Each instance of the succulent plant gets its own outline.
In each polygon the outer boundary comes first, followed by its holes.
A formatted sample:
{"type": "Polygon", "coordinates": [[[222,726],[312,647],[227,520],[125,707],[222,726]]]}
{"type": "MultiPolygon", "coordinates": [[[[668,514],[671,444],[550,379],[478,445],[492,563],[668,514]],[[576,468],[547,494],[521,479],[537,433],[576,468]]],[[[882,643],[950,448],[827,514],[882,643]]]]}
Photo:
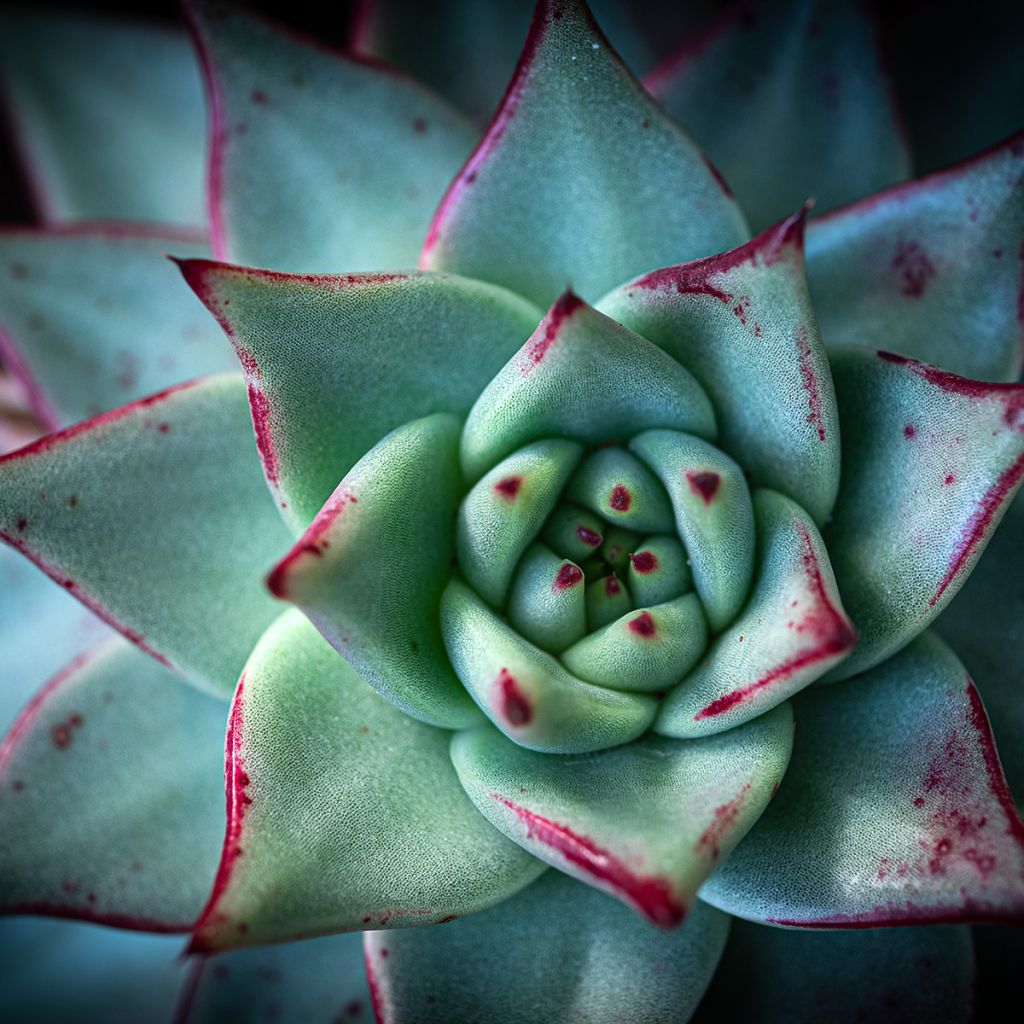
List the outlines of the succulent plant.
{"type": "MultiPolygon", "coordinates": [[[[179,1019],[444,1021],[969,1019],[975,971],[971,925],[1024,918],[1024,827],[1010,791],[1024,783],[1019,690],[1024,522],[1023,384],[1024,134],[917,180],[867,16],[856,3],[769,2],[735,8],[641,83],[621,61],[582,0],[540,0],[506,94],[483,135],[448,101],[369,56],[341,55],[236,6],[194,0],[185,9],[195,49],[175,32],[65,17],[9,16],[1,47],[13,120],[48,224],[0,235],[0,356],[44,434],[0,459],[0,535],[16,552],[3,553],[0,909],[155,933],[190,933],[188,965],[172,964],[165,939],[89,933],[109,979],[83,956],[82,926],[8,921],[2,933],[16,1011],[69,995],[99,1018],[145,989],[146,1019],[177,1001],[179,1019]],[[204,219],[199,62],[211,115],[204,219]],[[65,977],[18,996],[17,964],[65,977]],[[88,997],[63,972],[80,965],[88,997]]],[[[414,67],[477,107],[496,68],[480,56],[522,8],[438,5],[449,31],[435,56],[423,52],[418,6],[382,2],[364,9],[356,45],[414,67]]]]}

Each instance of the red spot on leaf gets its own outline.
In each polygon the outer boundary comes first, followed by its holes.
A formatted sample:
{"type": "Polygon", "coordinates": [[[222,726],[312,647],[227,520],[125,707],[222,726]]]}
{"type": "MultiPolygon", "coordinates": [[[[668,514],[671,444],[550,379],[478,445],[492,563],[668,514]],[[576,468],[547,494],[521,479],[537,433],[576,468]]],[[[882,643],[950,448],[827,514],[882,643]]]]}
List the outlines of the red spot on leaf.
{"type": "Polygon", "coordinates": [[[796,343],[802,384],[806,393],[809,410],[805,420],[816,430],[820,443],[826,440],[822,411],[822,407],[813,360],[812,349],[806,327],[802,326],[797,330],[796,343]]]}
{"type": "Polygon", "coordinates": [[[631,506],[632,502],[632,496],[630,490],[624,485],[618,484],[613,487],[609,500],[609,505],[612,510],[619,512],[627,512],[631,506]]]}
{"type": "Polygon", "coordinates": [[[502,668],[495,683],[496,697],[500,712],[509,725],[516,727],[521,727],[529,724],[533,718],[533,711],[531,703],[519,688],[517,681],[506,668],[502,668]]]}
{"type": "Polygon", "coordinates": [[[264,106],[268,104],[269,100],[268,95],[262,90],[257,88],[251,91],[250,96],[251,101],[255,104],[264,106]]]}
{"type": "Polygon", "coordinates": [[[502,497],[510,501],[514,500],[517,496],[521,488],[523,481],[523,477],[518,475],[501,478],[494,486],[494,491],[502,497]]]}
{"type": "Polygon", "coordinates": [[[428,122],[423,117],[418,117],[412,120],[412,124],[413,130],[418,134],[423,134],[427,132],[428,128],[428,122]]]}
{"type": "Polygon", "coordinates": [[[634,571],[642,575],[648,574],[656,570],[659,564],[654,554],[649,551],[642,551],[635,554],[630,553],[629,557],[634,571]]]}
{"type": "Polygon", "coordinates": [[[911,440],[915,438],[917,434],[917,430],[913,424],[909,423],[905,424],[903,432],[906,439],[911,440]]]}
{"type": "Polygon", "coordinates": [[[621,584],[615,575],[610,575],[605,578],[604,585],[605,596],[612,597],[618,595],[621,591],[621,584]]]}
{"type": "Polygon", "coordinates": [[[542,362],[567,320],[585,304],[571,289],[565,291],[557,300],[524,347],[524,360],[521,367],[524,375],[529,373],[542,362]]]}
{"type": "Polygon", "coordinates": [[[603,537],[600,533],[585,526],[579,526],[576,531],[577,537],[585,544],[591,547],[598,547],[603,541],[603,537]]]}
{"type": "Polygon", "coordinates": [[[656,633],[656,625],[653,618],[649,613],[645,611],[638,616],[630,620],[628,624],[629,630],[636,635],[646,638],[653,637],[656,633]]]}
{"type": "Polygon", "coordinates": [[[561,566],[552,587],[552,591],[559,591],[571,588],[579,583],[583,578],[583,573],[581,569],[570,561],[561,566]]]}
{"type": "Polygon", "coordinates": [[[686,478],[691,491],[700,497],[706,505],[710,506],[720,488],[721,478],[718,473],[710,471],[686,471],[686,478]]]}
{"type": "Polygon", "coordinates": [[[890,266],[899,276],[901,283],[901,293],[905,296],[915,298],[922,296],[929,281],[935,276],[936,270],[933,264],[919,243],[912,241],[899,241],[890,266]]]}

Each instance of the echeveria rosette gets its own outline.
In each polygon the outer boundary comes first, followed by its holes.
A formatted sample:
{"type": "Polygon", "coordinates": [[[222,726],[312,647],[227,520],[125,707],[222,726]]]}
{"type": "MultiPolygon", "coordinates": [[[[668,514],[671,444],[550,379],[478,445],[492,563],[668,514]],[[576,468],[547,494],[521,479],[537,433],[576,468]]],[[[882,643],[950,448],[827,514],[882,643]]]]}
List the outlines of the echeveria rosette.
{"type": "MultiPolygon", "coordinates": [[[[404,175],[454,175],[473,135],[439,99],[369,63],[341,60],[220,3],[189,8],[214,103],[212,221],[215,254],[272,270],[183,258],[183,274],[226,331],[245,372],[173,387],[53,435],[1,461],[0,531],[126,637],[56,678],[22,714],[0,752],[0,822],[32,841],[0,846],[13,885],[5,905],[153,930],[179,930],[199,914],[190,949],[205,953],[321,935],[262,963],[255,948],[200,962],[185,1012],[217,1014],[219,968],[249,979],[280,970],[290,1007],[313,1005],[317,965],[355,952],[341,931],[368,929],[366,971],[380,1020],[430,1019],[436,1007],[515,1020],[691,1015],[727,947],[709,1006],[731,998],[729,977],[745,956],[767,965],[809,961],[771,1000],[802,1014],[830,964],[941,961],[951,1007],[966,1009],[971,951],[966,929],[901,928],[835,937],[815,930],[1021,918],[1024,837],[978,692],[951,651],[925,631],[944,608],[944,634],[964,633],[964,600],[954,600],[1024,476],[1018,319],[1022,152],[1014,140],[969,163],[809,222],[805,273],[803,211],[749,239],[739,208],[698,151],[626,73],[580,3],[542,2],[500,112],[437,208],[404,175]],[[227,830],[217,870],[218,781],[203,757],[167,774],[168,752],[222,729],[227,718],[227,830]],[[86,854],[33,833],[55,803],[86,854]],[[335,234],[298,206],[312,190],[341,205],[335,234]],[[533,948],[545,965],[528,995],[509,976],[534,967],[533,948]],[[391,154],[390,174],[371,192],[375,146],[391,154]],[[643,984],[608,983],[631,963],[643,984]],[[303,190],[285,190],[288,168],[305,176],[303,190]],[[131,731],[131,756],[107,738],[131,731]],[[303,100],[314,81],[326,114],[303,100]],[[144,825],[151,804],[175,807],[144,825]]],[[[54,424],[119,402],[118,347],[99,316],[93,332],[110,356],[94,376],[48,373],[54,338],[28,320],[51,272],[83,262],[71,246],[40,239],[38,264],[11,276],[9,332],[54,424]]],[[[835,88],[816,73],[838,149],[866,136],[888,141],[821,171],[821,195],[844,202],[907,174],[890,115],[858,126],[867,104],[835,105],[835,88]]],[[[865,96],[885,91],[858,16],[845,9],[821,37],[805,26],[812,68],[856,70],[865,96]]],[[[174,273],[137,229],[121,261],[98,228],[81,249],[137,273],[135,315],[144,315],[150,286],[170,296],[174,273]]],[[[752,221],[797,205],[768,173],[752,221]]],[[[197,308],[186,292],[159,342],[169,354],[197,308]]],[[[983,691],[1007,708],[1005,668],[984,662],[983,691]]],[[[748,22],[720,31],[721,51],[743,55],[748,22]]],[[[98,266],[74,290],[104,311],[98,266]]]]}

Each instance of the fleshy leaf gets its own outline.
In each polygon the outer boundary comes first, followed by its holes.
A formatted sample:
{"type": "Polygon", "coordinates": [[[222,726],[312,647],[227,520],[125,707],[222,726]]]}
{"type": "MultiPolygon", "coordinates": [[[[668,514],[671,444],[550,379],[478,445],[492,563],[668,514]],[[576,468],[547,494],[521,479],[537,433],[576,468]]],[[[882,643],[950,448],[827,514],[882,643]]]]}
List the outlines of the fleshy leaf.
{"type": "Polygon", "coordinates": [[[378,1020],[394,1024],[431,1024],[439,1019],[438,1008],[449,1021],[500,1021],[504,1024],[604,1024],[609,1021],[686,1021],[697,1006],[717,965],[728,934],[730,919],[704,904],[697,904],[685,926],[668,934],[651,927],[612,900],[552,871],[516,896],[487,912],[435,929],[411,929],[390,934],[370,933],[366,936],[367,965],[378,1020]]]}
{"type": "Polygon", "coordinates": [[[1024,477],[1024,386],[978,383],[892,353],[848,350],[834,353],[832,363],[841,417],[843,480],[832,521],[823,532],[844,604],[861,636],[858,648],[828,679],[846,678],[880,662],[922,631],[949,602],[967,578],[1024,477]]]}
{"type": "Polygon", "coordinates": [[[655,268],[705,256],[739,244],[749,236],[740,210],[700,151],[648,95],[620,61],[581,0],[540,0],[517,68],[500,107],[485,136],[444,197],[425,242],[421,266],[450,270],[504,285],[542,305],[551,303],[568,281],[591,302],[621,281],[655,268]]]}
{"type": "Polygon", "coordinates": [[[184,33],[162,25],[48,12],[4,14],[0,27],[0,80],[8,97],[11,117],[37,206],[47,220],[106,218],[203,225],[204,110],[200,70],[184,33]]]}
{"type": "Polygon", "coordinates": [[[576,473],[567,490],[567,497],[599,513],[609,522],[641,533],[670,532],[674,529],[674,517],[670,503],[661,485],[646,467],[632,455],[620,448],[604,448],[591,453],[576,473]]]}
{"type": "Polygon", "coordinates": [[[459,113],[417,83],[377,64],[330,51],[229,3],[218,0],[189,0],[186,7],[205,69],[213,121],[209,185],[212,243],[217,257],[290,271],[365,271],[415,265],[420,244],[440,195],[474,144],[476,132],[459,113]]]}
{"type": "Polygon", "coordinates": [[[469,414],[462,441],[462,464],[468,478],[475,481],[501,458],[539,436],[566,436],[591,445],[621,440],[647,427],[670,427],[714,439],[715,418],[708,398],[691,374],[654,345],[594,310],[569,290],[556,301],[534,333],[485,388],[469,414]]]}
{"type": "Polygon", "coordinates": [[[955,650],[976,682],[985,700],[1009,785],[1019,807],[1024,807],[1024,704],[1021,698],[1022,675],[1020,653],[1024,644],[1024,528],[1024,496],[1017,495],[968,581],[936,622],[936,630],[955,650]]]}
{"type": "Polygon", "coordinates": [[[636,605],[660,604],[692,589],[692,575],[684,547],[674,535],[649,537],[629,552],[628,587],[636,605]]]}
{"type": "Polygon", "coordinates": [[[750,588],[754,568],[755,538],[754,514],[750,493],[741,468],[715,447],[703,440],[674,430],[649,430],[634,436],[629,446],[658,476],[668,492],[675,514],[677,531],[686,548],[697,592],[700,596],[712,632],[717,632],[731,621],[742,605],[750,588]]]}
{"type": "Polygon", "coordinates": [[[848,687],[816,687],[797,697],[794,709],[799,728],[792,761],[775,801],[732,856],[701,890],[701,896],[730,913],[753,920],[803,928],[860,928],[889,925],[1019,919],[1024,911],[1024,826],[1012,805],[981,699],[953,653],[934,636],[926,635],[848,687]]]}
{"type": "Polygon", "coordinates": [[[192,260],[181,265],[187,280],[220,322],[237,351],[248,378],[258,445],[271,489],[286,506],[285,517],[297,532],[304,530],[350,468],[389,431],[411,419],[436,412],[467,413],[483,388],[536,327],[542,312],[516,296],[492,286],[447,275],[425,274],[308,276],[279,274],[192,260]]]}
{"type": "Polygon", "coordinates": [[[201,908],[217,865],[218,842],[223,825],[220,750],[226,715],[226,705],[183,685],[173,674],[117,636],[52,679],[26,707],[0,747],[0,872],[5,880],[0,912],[66,916],[144,931],[188,931],[201,908]]]}
{"type": "Polygon", "coordinates": [[[245,1021],[273,1021],[286,1012],[286,1019],[307,1024],[369,1024],[373,1019],[372,1001],[365,970],[362,934],[332,935],[306,941],[256,949],[245,949],[192,960],[191,974],[182,989],[175,1019],[176,1024],[222,1024],[245,1021]]]}
{"type": "Polygon", "coordinates": [[[701,143],[729,182],[756,230],[765,227],[813,196],[826,209],[845,203],[910,176],[909,152],[876,46],[869,12],[853,0],[764,0],[751,4],[733,4],[731,13],[647,77],[644,82],[677,121],[701,143]]]}
{"type": "Polygon", "coordinates": [[[224,375],[169,389],[44,438],[0,460],[0,538],[19,550],[101,617],[158,660],[187,674],[197,685],[223,695],[228,694],[252,645],[276,613],[276,605],[260,584],[260,573],[289,545],[289,537],[266,494],[255,458],[243,382],[237,375],[224,375]]]}
{"type": "Polygon", "coordinates": [[[760,1024],[792,1024],[796,1022],[828,1021],[832,1024],[862,1024],[866,1021],[925,1021],[964,1024],[974,1020],[974,951],[969,927],[958,926],[939,928],[881,928],[841,933],[777,929],[735,920],[732,925],[728,946],[694,1023],[755,1020],[760,1024]]]}
{"type": "Polygon", "coordinates": [[[621,692],[585,682],[572,675],[557,659],[523,638],[481,600],[468,586],[452,579],[442,597],[441,630],[452,665],[468,692],[492,721],[515,742],[534,750],[555,753],[573,753],[610,747],[635,739],[650,726],[656,711],[655,701],[650,696],[621,692]]]}
{"type": "Polygon", "coordinates": [[[984,380],[1015,380],[1021,370],[1024,339],[1024,279],[1021,262],[1024,249],[1024,134],[1018,134],[1000,145],[951,168],[885,192],[810,223],[807,239],[808,277],[823,336],[828,345],[874,345],[933,363],[958,374],[984,380]]]}
{"type": "Polygon", "coordinates": [[[764,811],[785,771],[792,747],[793,725],[789,706],[783,706],[744,726],[717,737],[683,741],[653,737],[588,756],[554,757],[529,751],[509,743],[498,731],[486,727],[459,734],[452,739],[452,758],[464,787],[480,811],[493,825],[543,861],[619,899],[653,923],[666,928],[678,926],[694,903],[697,889],[764,811]]]}
{"type": "Polygon", "coordinates": [[[42,1022],[79,1021],[121,1021],[152,1022],[160,1021],[172,1006],[184,972],[180,937],[127,932],[80,922],[38,918],[0,919],[0,946],[4,953],[5,984],[0,988],[0,1017],[5,1020],[42,1022]]]}
{"type": "Polygon", "coordinates": [[[0,354],[23,382],[36,415],[51,429],[91,416],[180,381],[234,368],[235,362],[207,314],[184,287],[175,268],[163,257],[167,251],[203,256],[208,248],[199,232],[111,223],[47,229],[43,231],[10,230],[0,233],[0,354]]]}
{"type": "Polygon", "coordinates": [[[329,642],[375,690],[405,712],[433,725],[457,729],[478,722],[481,717],[451,669],[438,627],[440,598],[448,577],[454,551],[454,524],[461,488],[457,449],[461,423],[453,416],[441,414],[411,422],[389,434],[350,471],[303,536],[268,578],[272,593],[299,606],[329,642]]]}
{"type": "Polygon", "coordinates": [[[805,511],[789,499],[772,491],[758,490],[753,497],[758,539],[757,572],[751,597],[736,620],[718,638],[699,666],[665,698],[655,728],[665,735],[683,737],[700,736],[730,728],[764,712],[813,682],[853,649],[857,635],[843,610],[822,538],[805,511]]]}
{"type": "Polygon", "coordinates": [[[290,611],[269,628],[250,658],[232,706],[227,744],[228,825],[219,872],[209,901],[196,927],[190,951],[203,952],[289,940],[341,931],[423,925],[480,910],[513,894],[538,875],[542,865],[492,829],[464,795],[448,755],[449,734],[411,719],[369,689],[298,611],[290,611]]]}
{"type": "Polygon", "coordinates": [[[536,543],[528,548],[519,564],[509,592],[507,616],[514,629],[532,643],[552,653],[559,653],[584,636],[586,629],[586,614],[584,596],[584,574],[576,563],[561,558],[542,544],[536,543]]]}
{"type": "Polygon", "coordinates": [[[756,482],[788,494],[804,506],[820,524],[831,510],[839,483],[839,438],[834,389],[807,289],[803,257],[803,212],[798,213],[733,251],[696,262],[657,270],[617,289],[598,303],[599,309],[661,347],[698,378],[716,409],[723,448],[749,470],[756,482]]]}

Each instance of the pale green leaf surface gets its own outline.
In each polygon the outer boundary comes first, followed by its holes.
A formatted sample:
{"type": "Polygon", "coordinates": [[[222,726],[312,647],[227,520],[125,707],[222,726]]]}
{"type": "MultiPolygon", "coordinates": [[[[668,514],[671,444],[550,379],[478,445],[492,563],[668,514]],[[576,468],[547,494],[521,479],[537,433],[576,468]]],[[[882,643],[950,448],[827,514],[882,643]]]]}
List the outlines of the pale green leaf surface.
{"type": "Polygon", "coordinates": [[[1024,355],[1022,248],[1024,244],[1024,135],[1018,135],[960,164],[811,221],[807,236],[808,278],[823,337],[828,345],[871,345],[902,353],[972,378],[1002,381],[1017,379],[1024,355]]]}
{"type": "Polygon", "coordinates": [[[647,271],[728,249],[749,237],[743,216],[693,142],[662,111],[620,61],[581,0],[541,0],[514,77],[486,135],[444,196],[424,245],[421,266],[458,272],[507,286],[542,305],[550,304],[568,283],[591,302],[621,282],[647,271]]]}
{"type": "Polygon", "coordinates": [[[1010,798],[981,700],[956,656],[935,636],[927,635],[846,687],[815,687],[798,696],[793,706],[798,730],[791,763],[775,800],[730,858],[702,888],[701,896],[727,912],[752,920],[805,928],[847,928],[988,920],[1020,920],[1024,907],[1024,828],[1010,798]]]}
{"type": "Polygon", "coordinates": [[[448,755],[449,733],[413,720],[374,693],[296,610],[281,617],[263,637],[250,658],[233,705],[228,738],[228,828],[218,879],[192,939],[192,952],[204,952],[290,940],[341,931],[424,925],[483,909],[513,894],[534,878],[543,867],[487,823],[464,794],[448,755]]]}
{"type": "Polygon", "coordinates": [[[747,5],[734,4],[732,15],[685,46],[680,53],[644,79],[647,86],[673,116],[707,151],[735,192],[756,231],[767,226],[813,196],[824,210],[848,202],[910,176],[910,155],[878,51],[870,12],[854,0],[763,0],[747,5]]]}
{"type": "Polygon", "coordinates": [[[567,753],[596,750],[627,742],[641,735],[654,719],[656,704],[653,698],[593,685],[575,677],[554,657],[525,639],[487,606],[474,591],[458,580],[451,580],[442,598],[441,630],[453,668],[475,701],[492,721],[516,743],[537,751],[567,753]]]}
{"type": "Polygon", "coordinates": [[[164,254],[204,256],[208,250],[201,233],[170,228],[147,228],[136,225],[87,224],[39,231],[14,229],[0,233],[0,352],[27,388],[35,414],[52,429],[113,408],[167,386],[201,375],[233,369],[236,363],[220,332],[164,254]]]}
{"type": "Polygon", "coordinates": [[[36,203],[45,219],[52,221],[98,218],[204,225],[203,181],[205,150],[205,119],[200,69],[183,31],[161,25],[39,10],[5,13],[0,25],[0,81],[8,98],[11,120],[36,203]]]}
{"type": "Polygon", "coordinates": [[[476,131],[457,111],[412,80],[379,65],[335,53],[236,6],[216,0],[190,0],[186,6],[202,56],[214,120],[210,175],[211,240],[217,257],[287,271],[365,271],[414,265],[435,206],[477,138],[476,131]]]}
{"type": "Polygon", "coordinates": [[[674,518],[670,502],[662,486],[649,470],[631,454],[620,448],[604,448],[590,453],[573,478],[566,493],[568,498],[600,514],[607,522],[641,533],[671,533],[674,528],[674,518]]]}
{"type": "Polygon", "coordinates": [[[704,260],[658,270],[616,289],[597,303],[599,309],[664,349],[699,380],[715,407],[722,448],[749,470],[755,482],[787,494],[805,506],[819,524],[831,510],[839,483],[839,434],[834,389],[807,289],[803,256],[803,211],[799,212],[737,249],[704,260]]]}
{"type": "Polygon", "coordinates": [[[974,948],[968,927],[872,929],[844,933],[785,930],[734,920],[722,960],[694,1023],[713,1024],[723,1021],[756,1021],[760,1024],[863,1024],[867,1021],[907,1022],[928,1020],[932,1024],[966,1024],[974,1020],[974,948]]]}
{"type": "Polygon", "coordinates": [[[833,518],[823,532],[844,604],[861,637],[857,649],[828,679],[845,678],[880,662],[926,628],[963,585],[1024,477],[1024,386],[976,383],[901,356],[850,349],[833,353],[832,363],[841,417],[843,479],[833,518]]]}
{"type": "Polygon", "coordinates": [[[806,512],[784,495],[760,489],[753,496],[758,546],[756,575],[750,598],[736,619],[718,636],[699,665],[668,694],[660,710],[655,729],[668,736],[700,736],[730,728],[757,716],[812,683],[853,649],[857,636],[840,602],[827,552],[818,531],[806,512]]]}
{"type": "Polygon", "coordinates": [[[707,438],[715,437],[715,417],[707,396],[692,375],[658,347],[597,312],[569,290],[556,301],[536,330],[480,394],[467,419],[462,441],[462,466],[469,480],[476,480],[500,459],[538,437],[565,436],[589,445],[622,440],[645,428],[658,427],[688,431],[707,438]]]}
{"type": "Polygon", "coordinates": [[[611,1022],[687,1021],[705,991],[721,955],[729,930],[729,917],[698,903],[685,926],[668,934],[654,928],[611,899],[551,871],[518,895],[487,912],[437,928],[366,935],[367,967],[373,980],[378,1018],[388,1024],[434,1024],[441,1014],[448,1021],[500,1021],[504,1024],[604,1024],[611,1022]]]}
{"type": "Polygon", "coordinates": [[[223,818],[221,748],[227,706],[182,684],[173,674],[120,637],[114,637],[61,672],[28,704],[0,747],[0,875],[4,880],[0,908],[6,913],[37,913],[78,918],[147,931],[187,931],[200,911],[216,869],[223,818]]]}
{"type": "Polygon", "coordinates": [[[439,612],[441,594],[451,570],[455,518],[462,489],[457,450],[461,423],[454,416],[439,414],[402,425],[383,439],[348,473],[304,535],[272,572],[268,581],[272,593],[299,606],[330,643],[369,685],[406,713],[438,727],[458,728],[480,722],[480,715],[449,665],[440,633],[439,612]]]}
{"type": "Polygon", "coordinates": [[[296,534],[304,530],[350,468],[389,431],[411,419],[440,411],[465,415],[488,382],[531,333],[543,315],[534,306],[500,288],[448,275],[413,273],[408,274],[312,276],[277,274],[196,260],[182,265],[185,277],[224,327],[247,373],[265,474],[296,534]]]}
{"type": "Polygon", "coordinates": [[[594,754],[553,756],[535,753],[509,743],[498,731],[487,727],[457,734],[452,740],[452,758],[462,782],[478,809],[493,825],[543,861],[619,899],[654,924],[666,928],[677,927],[694,905],[697,888],[730,852],[764,811],[785,771],[793,745],[793,721],[789,706],[783,706],[744,726],[716,737],[682,741],[654,737],[594,754]]]}
{"type": "Polygon", "coordinates": [[[260,582],[261,575],[291,542],[267,495],[256,460],[243,382],[238,375],[223,375],[162,392],[43,439],[0,460],[0,535],[126,636],[160,660],[184,672],[196,685],[222,695],[230,693],[250,649],[277,609],[260,582]]]}

